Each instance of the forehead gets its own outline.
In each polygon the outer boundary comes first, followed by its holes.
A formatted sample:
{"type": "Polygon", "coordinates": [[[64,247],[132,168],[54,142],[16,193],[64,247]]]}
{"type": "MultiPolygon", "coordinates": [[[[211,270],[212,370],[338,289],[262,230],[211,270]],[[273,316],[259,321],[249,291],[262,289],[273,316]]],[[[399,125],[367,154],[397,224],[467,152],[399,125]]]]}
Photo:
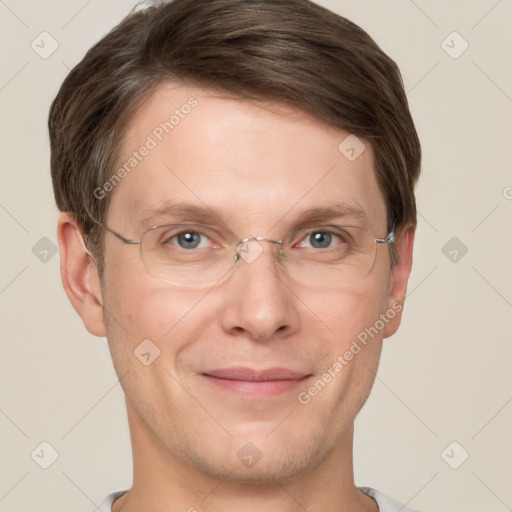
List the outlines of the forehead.
{"type": "Polygon", "coordinates": [[[210,210],[235,229],[257,228],[266,232],[284,227],[306,211],[339,205],[349,210],[361,210],[364,215],[358,221],[378,231],[386,228],[386,212],[385,203],[375,177],[372,149],[368,143],[354,138],[347,132],[329,125],[299,110],[280,104],[242,101],[211,91],[174,83],[166,83],[154,92],[134,114],[123,138],[117,170],[123,176],[116,182],[112,195],[108,219],[117,225],[133,230],[142,217],[155,216],[147,222],[156,222],[166,215],[159,211],[175,204],[185,204],[210,210]]]}

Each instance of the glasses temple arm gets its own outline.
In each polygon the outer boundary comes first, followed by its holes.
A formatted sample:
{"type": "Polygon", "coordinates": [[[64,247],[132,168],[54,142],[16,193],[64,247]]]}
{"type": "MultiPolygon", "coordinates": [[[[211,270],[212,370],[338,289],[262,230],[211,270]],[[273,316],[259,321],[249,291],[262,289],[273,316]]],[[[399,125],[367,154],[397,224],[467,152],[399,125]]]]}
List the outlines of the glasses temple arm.
{"type": "Polygon", "coordinates": [[[377,238],[375,239],[375,243],[379,244],[382,243],[391,243],[395,242],[396,235],[395,232],[395,227],[393,227],[393,228],[387,237],[383,238],[377,238]]]}
{"type": "Polygon", "coordinates": [[[132,239],[128,239],[123,236],[110,228],[107,226],[94,219],[92,219],[97,225],[109,232],[125,244],[140,244],[140,240],[132,239]]]}

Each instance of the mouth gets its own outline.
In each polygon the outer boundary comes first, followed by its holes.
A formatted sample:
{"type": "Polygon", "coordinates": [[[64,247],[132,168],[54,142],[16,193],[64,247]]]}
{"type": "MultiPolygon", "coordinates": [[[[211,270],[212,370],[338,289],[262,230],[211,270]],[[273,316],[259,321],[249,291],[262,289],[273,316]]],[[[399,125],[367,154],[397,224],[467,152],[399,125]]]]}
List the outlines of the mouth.
{"type": "Polygon", "coordinates": [[[249,398],[265,398],[291,392],[311,378],[312,374],[284,368],[255,369],[244,367],[233,367],[213,370],[200,374],[212,385],[222,390],[249,398]]]}

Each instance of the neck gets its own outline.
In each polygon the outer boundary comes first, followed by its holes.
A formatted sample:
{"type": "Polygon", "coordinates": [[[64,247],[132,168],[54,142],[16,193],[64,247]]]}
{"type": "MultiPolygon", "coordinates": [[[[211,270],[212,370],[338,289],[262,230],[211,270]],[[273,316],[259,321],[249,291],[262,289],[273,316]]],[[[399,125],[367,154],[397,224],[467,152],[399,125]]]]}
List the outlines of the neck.
{"type": "Polygon", "coordinates": [[[353,474],[353,424],[346,430],[335,449],[317,464],[299,473],[280,480],[268,473],[255,480],[238,476],[235,467],[222,473],[213,474],[187,458],[178,448],[163,446],[128,402],[127,407],[133,454],[133,484],[132,489],[115,501],[111,512],[173,512],[177,511],[198,512],[207,510],[214,512],[258,512],[264,511],[297,512],[333,511],[340,512],[378,512],[378,506],[374,500],[356,489],[353,474]]]}

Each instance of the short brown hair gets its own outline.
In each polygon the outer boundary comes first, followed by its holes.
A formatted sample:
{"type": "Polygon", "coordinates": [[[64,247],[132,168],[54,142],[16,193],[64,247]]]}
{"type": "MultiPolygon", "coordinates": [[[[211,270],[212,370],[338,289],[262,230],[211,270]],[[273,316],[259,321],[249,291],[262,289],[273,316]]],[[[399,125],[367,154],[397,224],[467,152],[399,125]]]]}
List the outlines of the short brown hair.
{"type": "Polygon", "coordinates": [[[164,81],[175,80],[221,90],[241,99],[273,101],[292,106],[368,141],[374,150],[376,176],[387,205],[388,229],[416,225],[416,207],[414,189],[420,173],[421,147],[409,109],[400,72],[394,61],[385,54],[364,30],[348,20],[308,0],[175,0],[171,2],[154,2],[149,6],[132,12],[108,34],[92,47],[66,78],[51,106],[49,117],[52,180],[58,209],[73,213],[101,261],[101,231],[90,217],[104,223],[108,212],[109,198],[99,199],[94,194],[114,173],[123,136],[130,117],[146,98],[164,81]]]}

